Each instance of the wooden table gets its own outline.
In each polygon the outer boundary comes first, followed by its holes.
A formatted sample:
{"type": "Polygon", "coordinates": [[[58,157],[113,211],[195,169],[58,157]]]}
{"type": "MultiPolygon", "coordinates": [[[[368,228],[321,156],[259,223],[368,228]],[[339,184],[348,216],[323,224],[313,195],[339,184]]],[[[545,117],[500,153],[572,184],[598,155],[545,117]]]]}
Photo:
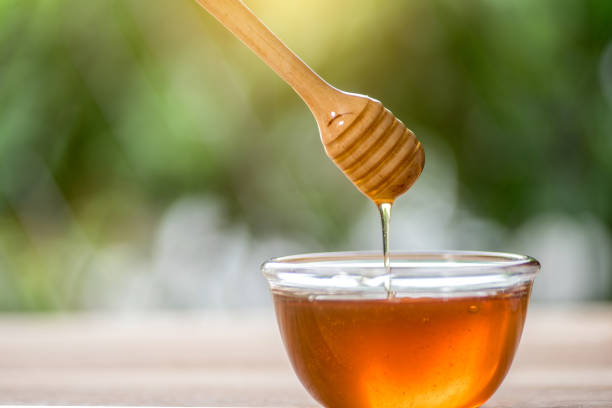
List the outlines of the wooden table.
{"type": "MultiPolygon", "coordinates": [[[[74,404],[208,406],[260,406],[313,407],[318,406],[304,391],[291,370],[279,338],[272,310],[249,312],[115,316],[85,315],[50,316],[0,316],[0,404],[74,404]]],[[[548,407],[612,407],[612,304],[557,307],[536,305],[530,309],[523,339],[515,362],[503,385],[486,407],[518,407],[525,408],[548,407]]]]}

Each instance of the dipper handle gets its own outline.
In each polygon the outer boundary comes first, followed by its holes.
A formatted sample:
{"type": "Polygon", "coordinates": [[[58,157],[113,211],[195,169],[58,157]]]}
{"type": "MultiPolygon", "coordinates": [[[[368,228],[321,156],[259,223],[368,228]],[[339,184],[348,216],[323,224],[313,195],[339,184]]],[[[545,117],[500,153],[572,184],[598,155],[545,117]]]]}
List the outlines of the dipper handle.
{"type": "Polygon", "coordinates": [[[336,95],[340,92],[323,80],[296,55],[258,19],[241,0],[195,0],[257,55],[274,71],[295,90],[308,106],[315,116],[324,111],[326,107],[333,105],[336,95]]]}

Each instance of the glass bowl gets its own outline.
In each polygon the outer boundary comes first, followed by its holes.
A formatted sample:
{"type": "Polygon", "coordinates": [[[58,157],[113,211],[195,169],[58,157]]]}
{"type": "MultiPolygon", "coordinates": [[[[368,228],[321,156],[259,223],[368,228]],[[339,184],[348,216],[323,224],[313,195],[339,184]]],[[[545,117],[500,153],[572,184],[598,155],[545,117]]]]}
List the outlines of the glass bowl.
{"type": "Polygon", "coordinates": [[[317,253],[276,258],[263,263],[262,270],[271,288],[281,335],[296,374],[309,393],[324,406],[331,408],[352,407],[473,408],[484,404],[500,385],[510,366],[521,336],[533,280],[540,268],[539,262],[530,257],[504,253],[446,251],[442,252],[396,253],[391,255],[391,292],[387,292],[385,271],[380,252],[317,253]]]}

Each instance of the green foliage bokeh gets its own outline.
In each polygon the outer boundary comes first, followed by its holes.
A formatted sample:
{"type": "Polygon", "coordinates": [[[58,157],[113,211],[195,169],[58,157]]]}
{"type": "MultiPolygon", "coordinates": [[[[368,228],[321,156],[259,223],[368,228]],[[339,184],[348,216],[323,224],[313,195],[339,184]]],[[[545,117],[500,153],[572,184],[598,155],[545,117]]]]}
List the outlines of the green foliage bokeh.
{"type": "MultiPolygon", "coordinates": [[[[332,249],[345,239],[354,213],[367,203],[324,156],[313,119],[295,94],[212,18],[190,0],[2,0],[0,8],[0,310],[34,310],[78,307],[79,278],[66,273],[66,263],[84,240],[95,247],[126,241],[148,252],[154,221],[175,198],[193,193],[214,196],[225,205],[228,220],[247,224],[253,237],[278,231],[318,241],[321,248],[332,249]]],[[[612,228],[612,2],[606,0],[480,1],[437,0],[433,1],[284,1],[258,0],[247,3],[287,43],[328,81],[339,88],[379,98],[424,141],[442,140],[455,154],[462,204],[513,229],[531,215],[545,212],[590,213],[612,228]]]]}

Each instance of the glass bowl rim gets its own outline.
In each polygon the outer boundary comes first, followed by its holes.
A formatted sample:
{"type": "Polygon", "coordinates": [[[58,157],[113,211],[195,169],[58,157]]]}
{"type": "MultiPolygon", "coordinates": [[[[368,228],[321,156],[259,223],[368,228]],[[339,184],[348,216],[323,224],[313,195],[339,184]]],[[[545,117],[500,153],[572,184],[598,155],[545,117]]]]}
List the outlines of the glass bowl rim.
{"type": "Polygon", "coordinates": [[[326,252],[295,255],[273,258],[263,264],[261,270],[272,290],[304,295],[363,296],[380,296],[387,293],[385,287],[389,286],[393,292],[400,296],[456,296],[481,295],[520,288],[531,283],[540,269],[540,263],[532,257],[503,252],[461,251],[443,251],[391,252],[391,273],[387,275],[384,268],[381,251],[326,252]]]}
{"type": "MultiPolygon", "coordinates": [[[[458,250],[434,250],[430,251],[394,251],[390,252],[392,276],[412,277],[442,275],[446,277],[478,274],[503,273],[507,275],[534,275],[538,273],[541,267],[540,262],[530,256],[505,252],[458,250]],[[472,259],[472,262],[457,262],[457,261],[472,259]],[[426,262],[434,260],[438,262],[426,262]]],[[[267,277],[275,275],[280,272],[287,273],[298,273],[306,271],[318,274],[329,274],[330,271],[344,269],[379,270],[383,268],[381,251],[339,251],[337,252],[323,252],[307,253],[271,258],[262,264],[261,271],[267,277]],[[351,263],[351,261],[363,261],[360,263],[351,263]]]]}

